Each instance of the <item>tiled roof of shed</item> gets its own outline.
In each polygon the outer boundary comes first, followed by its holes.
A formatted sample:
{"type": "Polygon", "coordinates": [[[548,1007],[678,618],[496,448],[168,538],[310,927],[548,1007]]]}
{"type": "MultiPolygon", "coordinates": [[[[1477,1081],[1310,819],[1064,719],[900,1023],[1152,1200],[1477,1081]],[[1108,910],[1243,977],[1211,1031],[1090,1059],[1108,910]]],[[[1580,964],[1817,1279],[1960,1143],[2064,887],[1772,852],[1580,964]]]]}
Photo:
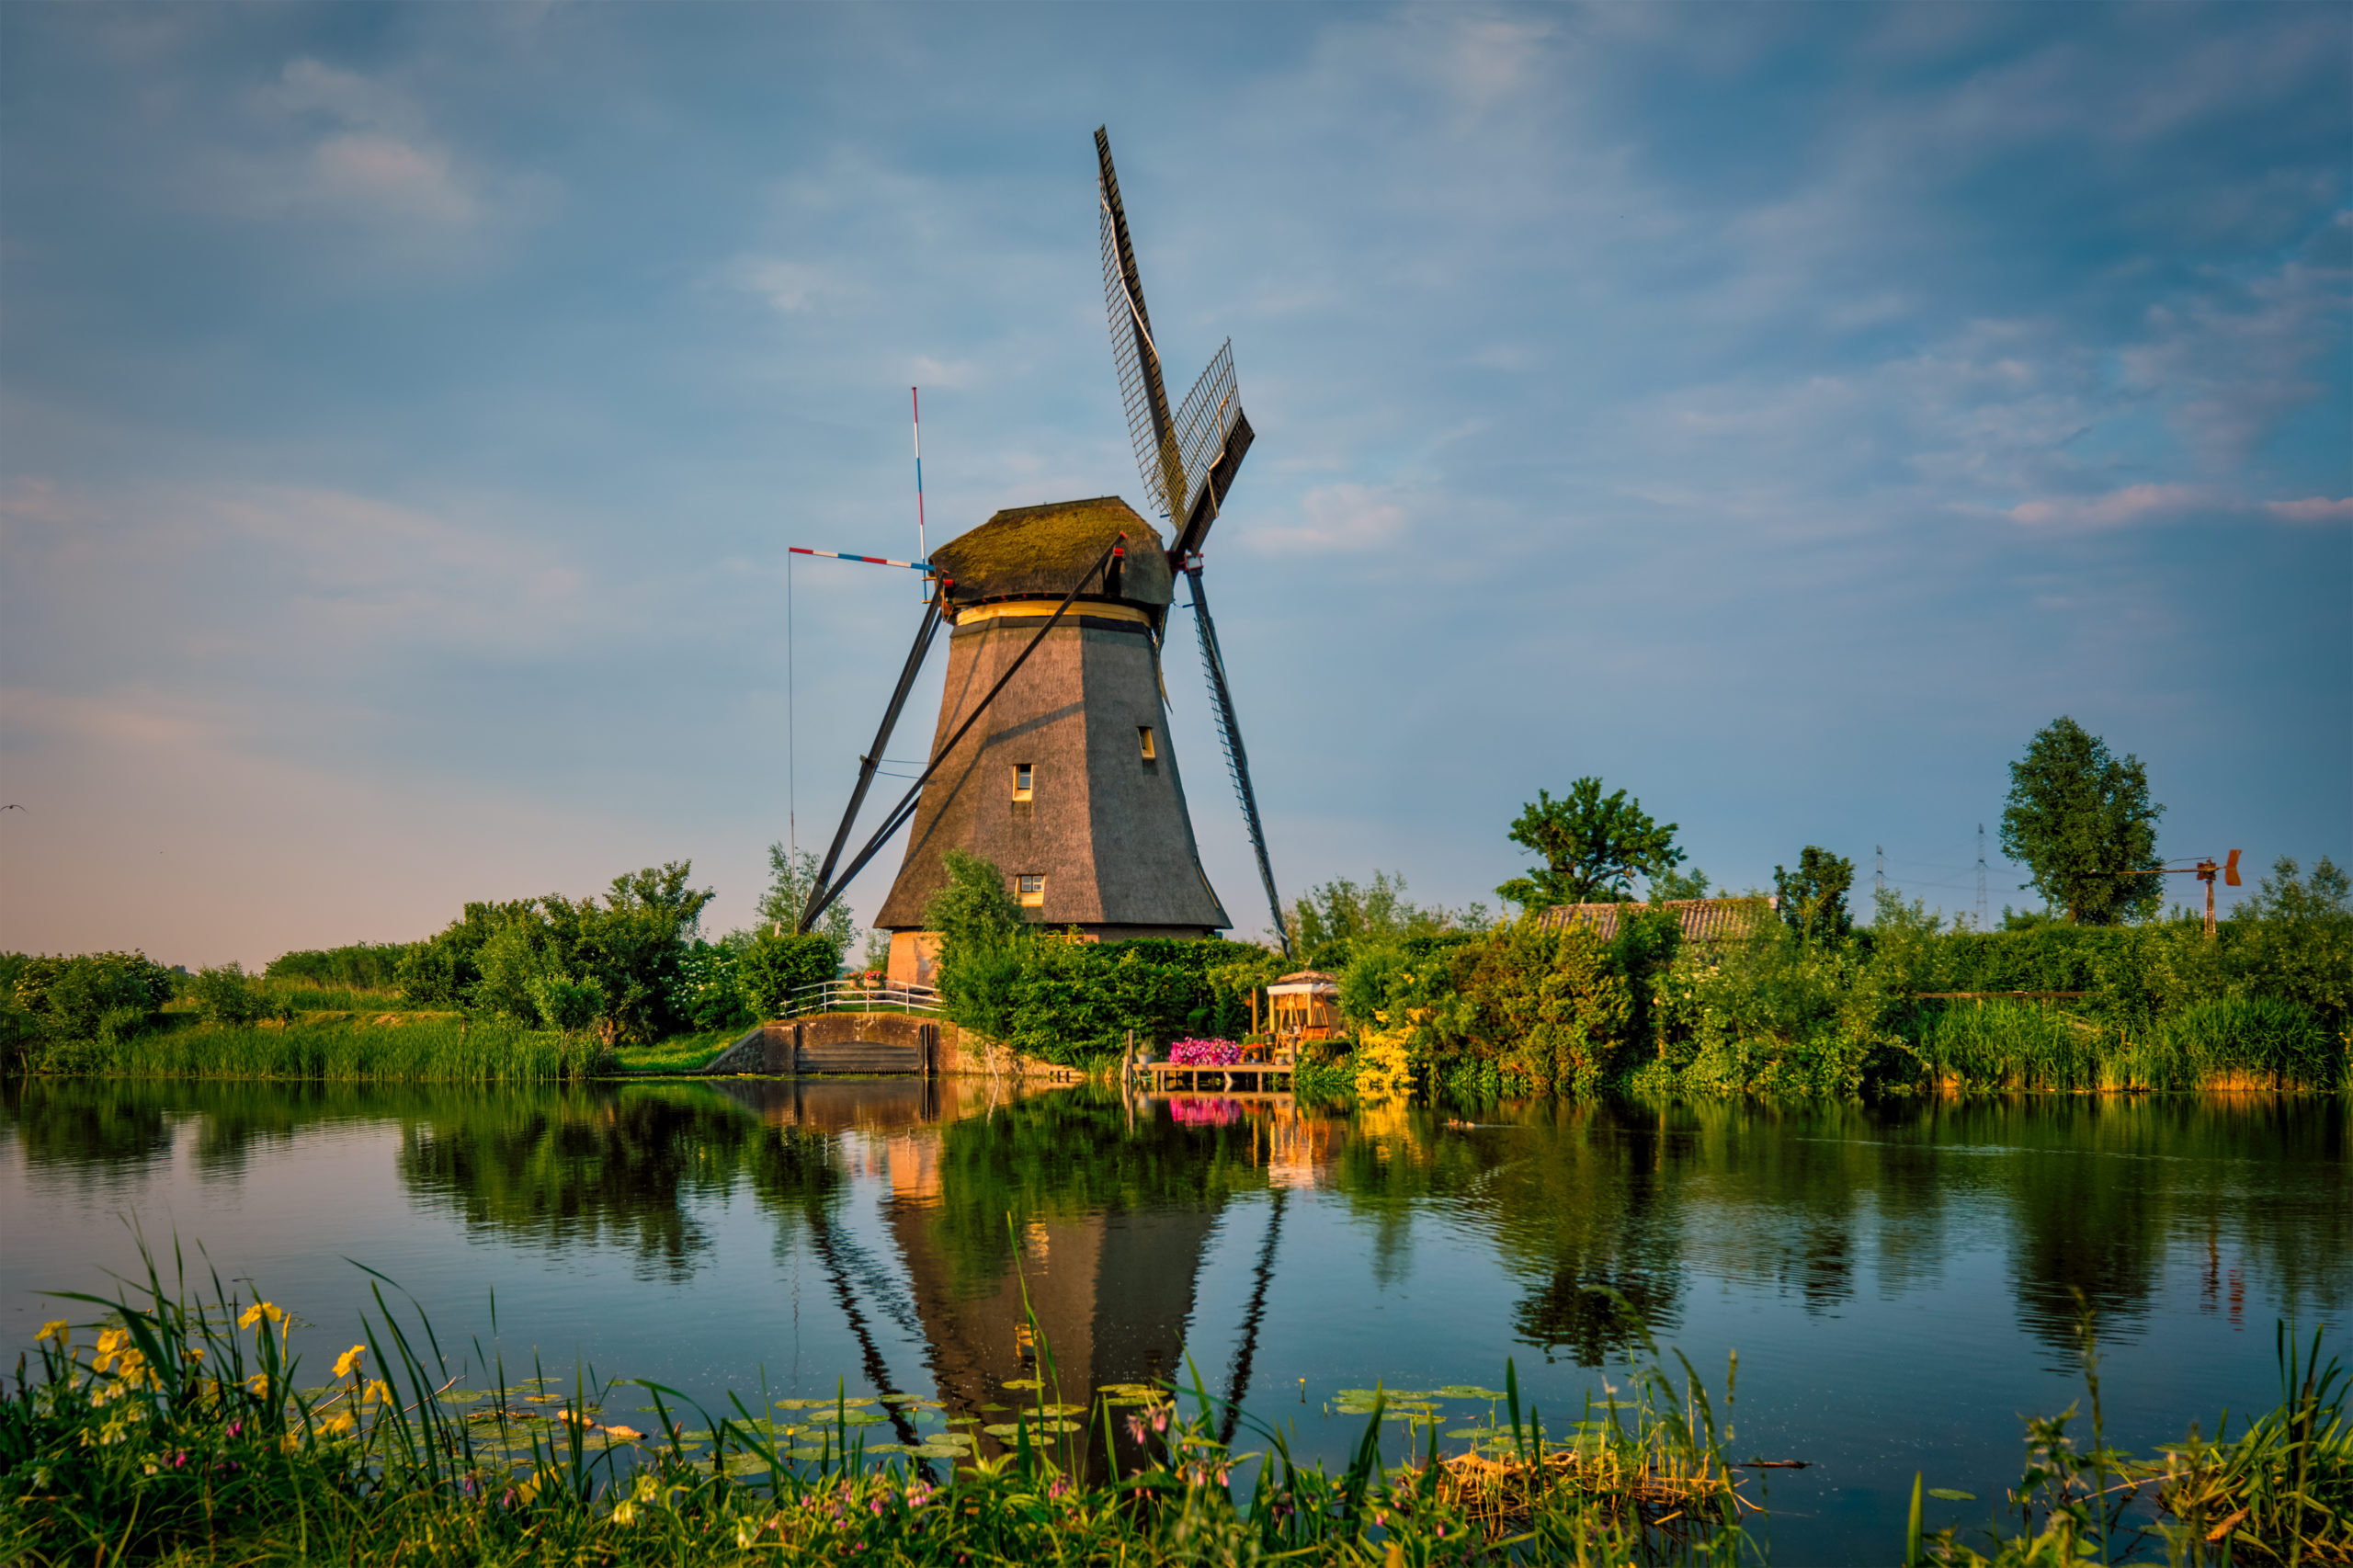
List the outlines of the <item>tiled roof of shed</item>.
{"type": "Polygon", "coordinates": [[[1538,919],[1542,929],[1561,929],[1572,922],[1591,926],[1605,941],[1617,936],[1622,911],[1661,908],[1676,912],[1685,940],[1721,940],[1745,938],[1757,935],[1778,908],[1778,898],[1768,896],[1665,901],[1656,905],[1622,903],[1594,903],[1550,907],[1538,919]]]}

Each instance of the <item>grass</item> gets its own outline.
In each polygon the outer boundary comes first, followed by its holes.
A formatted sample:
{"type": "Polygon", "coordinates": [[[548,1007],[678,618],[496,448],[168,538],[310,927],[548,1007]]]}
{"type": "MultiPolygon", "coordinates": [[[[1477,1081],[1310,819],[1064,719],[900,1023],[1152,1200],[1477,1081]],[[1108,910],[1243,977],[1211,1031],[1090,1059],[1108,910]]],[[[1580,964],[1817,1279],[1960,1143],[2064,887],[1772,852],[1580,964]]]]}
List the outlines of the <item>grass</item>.
{"type": "MultiPolygon", "coordinates": [[[[374,1271],[364,1339],[309,1383],[283,1308],[232,1291],[213,1274],[199,1300],[176,1248],[176,1282],[167,1289],[153,1260],[115,1299],[66,1295],[105,1314],[94,1324],[49,1324],[0,1403],[0,1561],[19,1563],[566,1563],[1134,1564],[1273,1562],[1388,1565],[1527,1562],[1601,1564],[1764,1561],[1726,1426],[1687,1360],[1678,1381],[1651,1348],[1625,1399],[1552,1428],[1521,1401],[1511,1362],[1502,1390],[1347,1391],[1340,1406],[1368,1421],[1340,1471],[1294,1461],[1282,1432],[1243,1420],[1254,1453],[1233,1448],[1234,1414],[1200,1386],[1113,1384],[1069,1403],[1033,1312],[1040,1370],[1029,1406],[977,1433],[932,1402],[894,1393],[743,1403],[715,1417],[662,1384],[509,1375],[496,1352],[450,1356],[414,1303],[399,1309],[374,1271]],[[1440,1439],[1439,1397],[1486,1399],[1488,1421],[1440,1439]],[[1409,1454],[1393,1469],[1382,1458],[1382,1431],[1402,1416],[1409,1454]],[[642,1430],[605,1415],[622,1392],[643,1399],[642,1430]]],[[[2154,1538],[2177,1564],[2353,1561],[2353,1454],[2342,1369],[2281,1331],[2283,1403],[2232,1441],[2190,1439],[2140,1461],[2106,1447],[2089,1313],[2082,1329],[2093,1441],[2080,1449],[2066,1432],[2075,1412],[2030,1422],[2018,1534],[1987,1531],[1984,1552],[1949,1531],[1923,1536],[1916,1477],[1904,1563],[2062,1568],[2139,1559],[2154,1538]]]]}
{"type": "Polygon", "coordinates": [[[603,1066],[601,1048],[583,1038],[564,1042],[551,1031],[526,1030],[502,1023],[472,1023],[445,1015],[426,1015],[404,1020],[336,1019],[237,1027],[204,1025],[160,1028],[119,1039],[52,1043],[38,1058],[37,1070],[51,1073],[150,1077],[414,1083],[548,1082],[591,1074],[603,1066]]]}
{"type": "Polygon", "coordinates": [[[1917,1047],[1931,1074],[1959,1087],[2047,1090],[2155,1090],[2331,1088],[2342,1082],[2342,1055],[2307,1009],[2268,998],[2230,998],[2196,1004],[2148,1025],[2130,1028],[2082,1017],[2063,1008],[2010,1001],[1949,1004],[1927,1020],[1917,1047]]]}
{"type": "Polygon", "coordinates": [[[620,1046],[613,1052],[613,1065],[622,1072],[654,1074],[690,1072],[709,1063],[747,1032],[749,1026],[732,1026],[725,1028],[704,1030],[673,1036],[647,1044],[620,1046]]]}
{"type": "Polygon", "coordinates": [[[1117,1384],[1067,1405],[1034,1313],[1040,1371],[1032,1405],[976,1435],[953,1419],[915,1445],[869,1441],[867,1431],[932,1418],[919,1399],[847,1395],[733,1408],[715,1417],[659,1384],[509,1377],[494,1354],[450,1358],[420,1312],[403,1320],[377,1275],[366,1337],[308,1386],[285,1310],[210,1281],[200,1301],[179,1272],[169,1288],[153,1262],[113,1301],[71,1296],[107,1313],[97,1324],[51,1324],[0,1409],[0,1559],[38,1568],[70,1562],[739,1562],[1177,1564],[1205,1562],[1472,1562],[1524,1549],[1560,1562],[1736,1561],[1745,1540],[1734,1479],[1696,1379],[1681,1392],[1655,1374],[1631,1407],[1549,1436],[1506,1368],[1507,1406],[1460,1453],[1441,1458],[1434,1423],[1419,1461],[1389,1469],[1380,1451],[1390,1396],[1370,1391],[1365,1437],[1341,1473],[1294,1462],[1280,1432],[1256,1427],[1262,1453],[1241,1455],[1215,1430],[1222,1405],[1202,1388],[1117,1384]],[[643,1430],[605,1417],[605,1402],[624,1390],[650,1399],[643,1430]],[[1258,1458],[1246,1497],[1235,1496],[1233,1470],[1258,1458]],[[487,1387],[458,1386],[469,1369],[487,1387]]]}

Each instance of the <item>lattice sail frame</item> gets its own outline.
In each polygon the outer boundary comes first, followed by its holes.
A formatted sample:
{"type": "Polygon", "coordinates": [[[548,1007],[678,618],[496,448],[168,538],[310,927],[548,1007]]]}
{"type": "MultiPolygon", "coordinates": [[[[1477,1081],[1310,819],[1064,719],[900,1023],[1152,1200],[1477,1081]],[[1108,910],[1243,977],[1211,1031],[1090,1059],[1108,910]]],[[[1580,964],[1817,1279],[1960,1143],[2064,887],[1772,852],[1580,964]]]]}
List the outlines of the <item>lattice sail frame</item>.
{"type": "Polygon", "coordinates": [[[1173,412],[1166,441],[1155,440],[1149,385],[1138,349],[1160,358],[1143,313],[1127,288],[1120,258],[1113,211],[1108,199],[1101,201],[1101,236],[1108,319],[1123,402],[1139,468],[1155,509],[1181,529],[1231,435],[1241,413],[1229,339],[1222,345],[1181,405],[1173,412]]]}

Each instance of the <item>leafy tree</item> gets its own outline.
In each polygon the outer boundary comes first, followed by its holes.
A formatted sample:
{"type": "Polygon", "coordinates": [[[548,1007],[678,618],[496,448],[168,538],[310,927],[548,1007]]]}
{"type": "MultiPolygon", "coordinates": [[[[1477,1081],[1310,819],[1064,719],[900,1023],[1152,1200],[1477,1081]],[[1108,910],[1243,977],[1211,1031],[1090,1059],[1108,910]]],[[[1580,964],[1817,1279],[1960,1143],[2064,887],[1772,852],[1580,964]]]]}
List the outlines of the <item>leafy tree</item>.
{"type": "Polygon", "coordinates": [[[53,1040],[119,1040],[150,1025],[173,994],[173,973],[139,952],[111,952],[74,956],[38,957],[23,961],[13,987],[18,1007],[34,1016],[42,1033],[53,1040]]]}
{"type": "Polygon", "coordinates": [[[2231,960],[2256,994],[2283,997],[2310,1006],[2334,1032],[2345,1032],[2353,1006],[2353,880],[2324,855],[2304,879],[2295,859],[2282,856],[2255,892],[2232,913],[2231,960]]]}
{"type": "Polygon", "coordinates": [[[616,877],[601,903],[595,896],[574,902],[555,894],[540,900],[559,969],[567,975],[596,983],[605,997],[598,1027],[608,1045],[624,1040],[652,1040],[675,1030],[682,1021],[675,1006],[683,963],[703,911],[716,892],[690,888],[691,861],[679,861],[616,877]]]}
{"type": "Polygon", "coordinates": [[[2108,925],[2153,914],[2163,904],[2163,887],[2155,850],[2155,822],[2165,808],[2151,802],[2145,767],[2134,755],[2115,759],[2100,739],[2063,715],[2034,736],[2023,759],[2009,765],[2012,783],[2002,821],[2001,844],[2007,858],[2030,869],[2032,887],[2078,924],[2108,925]]]}
{"type": "Polygon", "coordinates": [[[924,927],[941,935],[938,983],[945,1007],[958,1023],[1001,1040],[1010,1032],[1013,989],[1021,970],[1018,948],[1028,926],[1004,872],[994,862],[951,848],[943,858],[949,880],[926,904],[924,927]]]}
{"type": "Polygon", "coordinates": [[[239,962],[233,961],[224,965],[199,969],[190,987],[201,1013],[214,1024],[236,1027],[250,1026],[269,1011],[269,1000],[256,978],[247,976],[239,962]]]}
{"type": "Polygon", "coordinates": [[[1512,841],[1534,852],[1545,863],[1527,876],[1514,879],[1496,889],[1498,895],[1528,909],[1627,897],[1632,876],[1659,877],[1686,858],[1673,843],[1677,824],[1655,824],[1622,789],[1604,797],[1597,777],[1574,779],[1565,798],[1556,801],[1540,789],[1538,801],[1526,806],[1507,835],[1512,841]]]}
{"type": "MultiPolygon", "coordinates": [[[[774,935],[790,935],[797,931],[799,919],[815,885],[820,858],[812,851],[790,852],[781,841],[767,846],[772,880],[759,904],[759,916],[774,935]]],[[[836,899],[821,916],[815,932],[832,943],[837,965],[856,937],[856,921],[846,902],[836,899]]]]}
{"type": "Polygon", "coordinates": [[[821,934],[797,936],[768,929],[755,937],[737,960],[736,977],[745,1000],[760,1018],[781,1015],[791,997],[803,987],[835,979],[840,966],[830,938],[821,934]]]}
{"type": "Polygon", "coordinates": [[[1802,848],[1797,871],[1792,875],[1777,864],[1774,874],[1781,917],[1805,941],[1842,942],[1850,934],[1852,922],[1846,900],[1854,881],[1854,861],[1811,844],[1802,848]]]}
{"type": "Polygon", "coordinates": [[[1651,903],[1706,899],[1710,879],[1704,870],[1695,866],[1687,875],[1668,866],[1649,878],[1648,897],[1651,903]]]}
{"type": "Polygon", "coordinates": [[[1435,936],[1449,931],[1484,931],[1494,923],[1485,905],[1474,903],[1459,911],[1439,904],[1424,908],[1405,899],[1405,879],[1375,869],[1370,885],[1361,887],[1345,877],[1314,887],[1294,903],[1285,920],[1293,950],[1309,968],[1344,970],[1358,951],[1413,937],[1435,936]]]}
{"type": "Polygon", "coordinates": [[[537,919],[537,900],[465,903],[460,917],[430,939],[410,945],[394,970],[396,983],[408,1000],[421,1006],[470,1007],[475,1005],[475,989],[481,979],[480,952],[494,935],[512,923],[537,919]]]}

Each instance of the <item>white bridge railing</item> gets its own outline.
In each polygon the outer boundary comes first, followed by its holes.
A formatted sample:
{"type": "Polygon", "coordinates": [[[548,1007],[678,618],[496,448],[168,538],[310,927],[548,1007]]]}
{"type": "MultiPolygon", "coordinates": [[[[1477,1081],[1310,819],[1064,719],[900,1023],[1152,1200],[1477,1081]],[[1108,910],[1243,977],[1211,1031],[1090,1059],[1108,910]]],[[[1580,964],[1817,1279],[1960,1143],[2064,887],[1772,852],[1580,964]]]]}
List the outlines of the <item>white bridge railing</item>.
{"type": "Polygon", "coordinates": [[[781,1017],[788,1018],[820,1013],[847,1011],[892,1012],[936,1015],[941,1010],[938,989],[921,984],[865,983],[853,980],[834,980],[801,987],[789,997],[781,1017]]]}

